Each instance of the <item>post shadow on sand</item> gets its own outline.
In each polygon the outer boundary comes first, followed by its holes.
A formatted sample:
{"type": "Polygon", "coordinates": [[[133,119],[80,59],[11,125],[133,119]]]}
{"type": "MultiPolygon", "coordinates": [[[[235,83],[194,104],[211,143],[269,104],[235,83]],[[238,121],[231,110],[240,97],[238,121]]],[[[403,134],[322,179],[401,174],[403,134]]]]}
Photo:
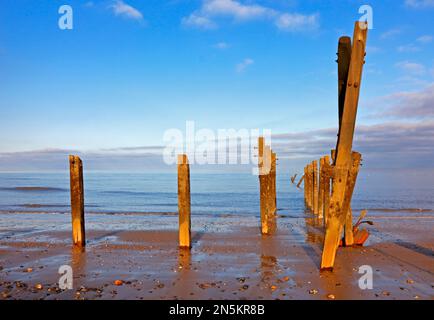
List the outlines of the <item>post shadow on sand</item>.
{"type": "Polygon", "coordinates": [[[86,275],[87,254],[86,251],[85,247],[72,246],[71,253],[70,261],[73,272],[73,284],[74,288],[79,287],[76,283],[76,280],[80,278],[82,276],[86,275]]]}

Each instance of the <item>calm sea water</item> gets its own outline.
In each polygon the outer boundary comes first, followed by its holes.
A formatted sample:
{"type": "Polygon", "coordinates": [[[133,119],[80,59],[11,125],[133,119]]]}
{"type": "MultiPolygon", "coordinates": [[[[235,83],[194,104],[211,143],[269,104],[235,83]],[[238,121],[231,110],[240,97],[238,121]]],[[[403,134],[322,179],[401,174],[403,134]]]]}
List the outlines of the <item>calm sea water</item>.
{"type": "MultiPolygon", "coordinates": [[[[107,173],[87,173],[85,175],[85,197],[86,213],[148,213],[175,214],[177,210],[177,177],[173,174],[107,173]]],[[[352,206],[354,210],[368,209],[371,214],[405,214],[432,215],[434,208],[434,171],[374,171],[362,170],[359,177],[352,206]]],[[[258,177],[248,174],[192,174],[191,179],[192,205],[192,213],[199,215],[242,215],[259,216],[259,200],[258,177]]],[[[69,213],[69,173],[0,173],[0,213],[36,212],[69,213]]],[[[277,179],[279,213],[294,216],[300,216],[304,214],[303,192],[290,183],[289,175],[279,175],[277,179]]]]}

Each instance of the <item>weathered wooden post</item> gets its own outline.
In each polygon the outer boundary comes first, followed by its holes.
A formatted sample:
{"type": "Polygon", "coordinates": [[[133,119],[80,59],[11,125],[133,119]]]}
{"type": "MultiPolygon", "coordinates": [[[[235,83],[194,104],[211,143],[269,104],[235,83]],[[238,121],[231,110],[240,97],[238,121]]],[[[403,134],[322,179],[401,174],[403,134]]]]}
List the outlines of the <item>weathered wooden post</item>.
{"type": "Polygon", "coordinates": [[[324,192],[324,172],[323,174],[324,168],[324,157],[322,157],[320,158],[319,177],[319,182],[318,201],[318,213],[320,217],[323,217],[323,212],[324,192]]]}
{"type": "Polygon", "coordinates": [[[186,154],[178,155],[178,200],[179,222],[179,244],[180,248],[191,248],[191,209],[190,186],[190,172],[188,158],[186,154]]]}
{"type": "Polygon", "coordinates": [[[313,211],[313,192],[314,188],[313,171],[313,165],[311,162],[308,166],[308,170],[309,170],[308,174],[309,180],[309,192],[308,196],[309,202],[309,207],[310,211],[313,211]]]}
{"type": "Polygon", "coordinates": [[[265,152],[265,141],[263,137],[258,137],[258,169],[259,173],[260,193],[260,206],[261,228],[261,234],[269,234],[268,221],[268,172],[266,172],[266,166],[264,154],[265,152]]]}
{"type": "Polygon", "coordinates": [[[324,176],[323,181],[324,185],[323,189],[324,189],[323,209],[324,223],[326,227],[327,223],[329,217],[330,195],[330,191],[331,173],[332,168],[330,164],[330,159],[329,155],[324,157],[323,166],[323,172],[324,176]]]}
{"type": "Polygon", "coordinates": [[[336,149],[336,158],[334,172],[334,180],[330,208],[330,217],[327,223],[324,245],[321,264],[321,269],[333,269],[337,249],[340,239],[340,233],[345,221],[347,212],[343,211],[343,202],[347,183],[348,173],[351,163],[351,156],[354,132],[360,89],[364,60],[367,35],[367,23],[356,22],[354,32],[350,66],[341,125],[338,142],[336,149]]]}
{"type": "Polygon", "coordinates": [[[348,176],[346,189],[342,209],[342,211],[347,213],[345,222],[344,243],[345,246],[351,246],[354,244],[353,229],[352,215],[351,202],[358,174],[361,161],[361,154],[357,152],[352,152],[352,165],[349,171],[348,176]]]}
{"type": "Polygon", "coordinates": [[[277,161],[276,153],[272,152],[271,153],[271,173],[270,171],[271,178],[272,184],[271,182],[272,198],[272,215],[275,215],[277,211],[277,196],[276,177],[276,159],[277,161]]]}
{"type": "Polygon", "coordinates": [[[317,162],[316,160],[312,162],[313,170],[313,212],[314,214],[318,214],[319,213],[318,208],[318,198],[319,194],[318,181],[318,160],[317,162]]]}
{"type": "MultiPolygon", "coordinates": [[[[352,49],[351,46],[351,38],[347,36],[344,36],[339,39],[338,50],[338,95],[339,113],[338,111],[339,117],[339,129],[340,131],[341,126],[345,100],[348,79],[348,75],[350,66],[351,54],[352,49]]],[[[339,131],[337,136],[339,137],[339,131]]]]}
{"type": "Polygon", "coordinates": [[[69,156],[70,170],[70,185],[71,205],[72,227],[72,231],[73,245],[80,247],[84,247],[86,243],[85,236],[85,228],[84,205],[84,194],[83,171],[82,160],[77,156],[71,155],[69,156]]]}

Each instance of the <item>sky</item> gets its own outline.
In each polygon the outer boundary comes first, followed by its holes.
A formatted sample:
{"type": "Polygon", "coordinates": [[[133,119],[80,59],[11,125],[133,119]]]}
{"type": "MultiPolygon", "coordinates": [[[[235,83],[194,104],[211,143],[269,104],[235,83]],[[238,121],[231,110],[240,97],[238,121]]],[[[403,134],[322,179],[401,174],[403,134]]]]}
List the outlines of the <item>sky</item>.
{"type": "MultiPolygon", "coordinates": [[[[358,8],[368,4],[373,9],[373,27],[368,33],[366,62],[363,76],[356,129],[354,150],[361,151],[367,168],[434,168],[434,11],[434,0],[383,0],[379,1],[327,0],[140,0],[63,1],[1,0],[0,8],[0,171],[36,171],[67,170],[67,154],[76,153],[83,157],[89,170],[166,171],[161,155],[164,133],[173,128],[185,131],[186,121],[194,121],[197,129],[270,129],[273,143],[283,170],[299,170],[307,162],[327,153],[336,145],[337,117],[337,44],[340,36],[352,36],[354,24],[362,15],[358,8]],[[69,5],[73,10],[73,29],[59,29],[59,7],[69,5]]],[[[224,170],[238,170],[227,166],[224,170]]]]}

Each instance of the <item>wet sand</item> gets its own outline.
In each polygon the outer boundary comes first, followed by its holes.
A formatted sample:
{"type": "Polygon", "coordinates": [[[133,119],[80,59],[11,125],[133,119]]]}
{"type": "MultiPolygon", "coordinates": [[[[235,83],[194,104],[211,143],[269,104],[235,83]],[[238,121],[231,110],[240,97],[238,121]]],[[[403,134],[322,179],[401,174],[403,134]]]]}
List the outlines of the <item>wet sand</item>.
{"type": "MultiPolygon", "coordinates": [[[[365,247],[339,249],[334,272],[319,272],[323,235],[322,221],[308,215],[304,218],[281,216],[278,220],[277,232],[271,236],[261,236],[258,227],[235,225],[231,229],[221,232],[199,230],[193,231],[193,245],[191,252],[177,249],[177,230],[88,230],[86,251],[74,250],[71,246],[70,231],[36,231],[29,229],[1,230],[0,235],[0,299],[341,299],[434,299],[434,216],[370,217],[376,225],[367,227],[372,233],[365,247]],[[70,290],[60,290],[57,283],[59,278],[58,270],[61,265],[70,265],[74,273],[74,288],[70,290]],[[373,266],[373,290],[361,290],[357,284],[361,275],[357,270],[363,265],[373,266]],[[122,285],[115,285],[114,280],[122,280],[122,285]]],[[[232,224],[233,220],[222,217],[212,223],[232,224]]]]}

